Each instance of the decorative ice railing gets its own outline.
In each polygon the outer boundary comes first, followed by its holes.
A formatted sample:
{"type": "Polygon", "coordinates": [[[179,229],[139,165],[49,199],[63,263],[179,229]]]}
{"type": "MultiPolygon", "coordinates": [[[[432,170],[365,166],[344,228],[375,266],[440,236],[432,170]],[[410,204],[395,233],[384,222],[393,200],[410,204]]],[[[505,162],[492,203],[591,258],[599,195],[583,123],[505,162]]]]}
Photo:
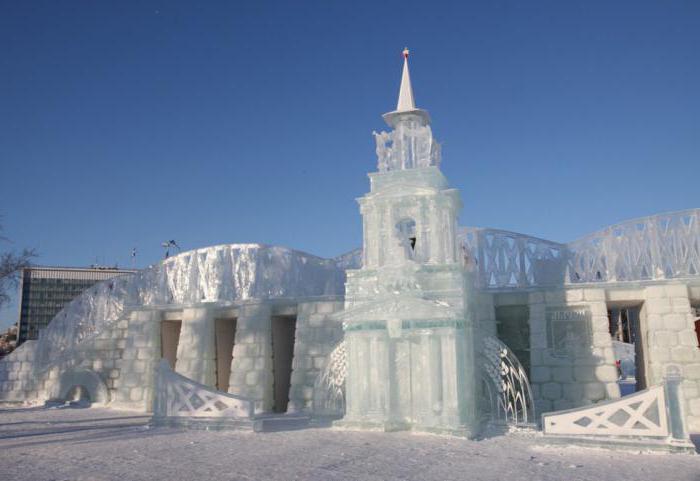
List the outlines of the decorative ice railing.
{"type": "Polygon", "coordinates": [[[466,262],[473,266],[478,274],[478,285],[485,289],[494,289],[523,288],[546,285],[563,284],[566,261],[566,249],[565,245],[512,232],[500,230],[468,227],[461,229],[458,235],[466,262]]]}
{"type": "Polygon", "coordinates": [[[482,228],[462,228],[458,235],[466,262],[472,265],[478,274],[477,283],[483,289],[497,290],[597,282],[616,282],[693,277],[700,276],[700,209],[682,211],[642,218],[617,224],[568,244],[561,244],[508,231],[482,228]]]}
{"type": "Polygon", "coordinates": [[[166,360],[161,360],[156,369],[155,396],[154,405],[154,419],[157,423],[167,419],[183,417],[188,418],[221,418],[252,419],[254,412],[254,403],[249,399],[218,391],[196,382],[173,371],[166,360]]]}
{"type": "Polygon", "coordinates": [[[524,369],[518,359],[506,345],[495,337],[488,337],[483,339],[481,354],[481,372],[485,387],[485,394],[491,420],[513,425],[532,425],[535,421],[534,404],[529,382],[524,369]]]}
{"type": "Polygon", "coordinates": [[[628,221],[611,226],[567,245],[570,252],[568,281],[572,283],[585,282],[607,282],[681,278],[700,275],[700,208],[658,215],[628,221]]]}
{"type": "Polygon", "coordinates": [[[597,404],[592,407],[567,411],[559,413],[548,413],[543,415],[544,434],[639,436],[666,437],[670,434],[666,414],[666,407],[663,386],[656,386],[611,402],[597,404]]]}
{"type": "Polygon", "coordinates": [[[563,437],[568,440],[591,441],[607,443],[633,442],[637,444],[663,445],[672,449],[690,452],[694,452],[694,446],[691,442],[685,425],[682,410],[681,378],[676,367],[671,366],[667,371],[663,384],[614,400],[598,403],[592,406],[542,414],[543,434],[552,438],[563,437]]]}

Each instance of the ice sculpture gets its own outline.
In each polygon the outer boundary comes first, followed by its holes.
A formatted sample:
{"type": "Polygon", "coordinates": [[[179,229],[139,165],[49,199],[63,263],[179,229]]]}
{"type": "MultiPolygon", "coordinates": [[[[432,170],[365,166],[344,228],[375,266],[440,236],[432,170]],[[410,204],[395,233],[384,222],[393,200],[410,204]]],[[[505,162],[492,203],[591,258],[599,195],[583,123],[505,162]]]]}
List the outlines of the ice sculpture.
{"type": "Polygon", "coordinates": [[[339,295],[343,293],[344,272],[337,262],[282,247],[259,244],[231,244],[214,246],[182,253],[132,275],[109,280],[97,284],[66,306],[40,334],[39,341],[43,364],[55,361],[65,352],[70,353],[84,340],[99,335],[108,325],[127,313],[129,308],[193,304],[199,302],[232,303],[249,299],[266,299],[278,297],[296,298],[339,295]]]}
{"type": "Polygon", "coordinates": [[[344,340],[338,343],[333,349],[329,355],[325,366],[316,380],[314,388],[314,394],[313,411],[315,416],[341,416],[345,411],[345,385],[347,374],[347,354],[344,340]]]}
{"type": "Polygon", "coordinates": [[[488,337],[483,339],[481,349],[481,372],[485,387],[484,396],[488,402],[488,418],[492,421],[501,422],[518,426],[529,426],[535,424],[535,410],[530,385],[525,370],[518,359],[506,345],[495,337],[488,337]]]}
{"type": "Polygon", "coordinates": [[[359,200],[364,230],[362,269],[348,271],[345,310],[336,317],[344,321],[347,354],[346,415],[340,424],[347,427],[368,427],[388,430],[413,429],[472,436],[476,433],[478,385],[475,380],[474,339],[470,301],[471,274],[463,265],[456,238],[456,219],[461,203],[458,192],[449,188],[439,168],[439,148],[432,138],[428,113],[414,106],[405,50],[404,71],[397,110],[383,116],[393,132],[377,134],[378,172],[370,173],[371,191],[359,200]]]}

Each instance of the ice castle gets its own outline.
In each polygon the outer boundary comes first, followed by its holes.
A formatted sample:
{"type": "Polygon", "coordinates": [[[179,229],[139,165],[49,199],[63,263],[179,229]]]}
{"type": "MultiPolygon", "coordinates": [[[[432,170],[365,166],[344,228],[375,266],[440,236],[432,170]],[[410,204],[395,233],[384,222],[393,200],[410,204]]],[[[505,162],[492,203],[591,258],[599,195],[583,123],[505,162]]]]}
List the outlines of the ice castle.
{"type": "Polygon", "coordinates": [[[345,428],[440,432],[473,437],[486,422],[536,424],[553,435],[601,437],[611,432],[622,437],[677,440],[700,428],[700,208],[623,222],[566,245],[502,230],[457,226],[460,192],[450,188],[440,169],[440,145],[433,137],[428,113],[415,105],[405,50],[398,106],[383,117],[390,131],[375,134],[378,171],[369,174],[370,191],[358,200],[363,223],[363,248],[330,260],[285,248],[258,244],[219,245],[182,253],[134,274],[100,283],[66,306],[36,341],[28,341],[0,362],[0,400],[18,402],[86,398],[109,406],[154,412],[154,421],[164,424],[249,427],[256,429],[275,416],[292,420],[328,416],[345,428]]]}

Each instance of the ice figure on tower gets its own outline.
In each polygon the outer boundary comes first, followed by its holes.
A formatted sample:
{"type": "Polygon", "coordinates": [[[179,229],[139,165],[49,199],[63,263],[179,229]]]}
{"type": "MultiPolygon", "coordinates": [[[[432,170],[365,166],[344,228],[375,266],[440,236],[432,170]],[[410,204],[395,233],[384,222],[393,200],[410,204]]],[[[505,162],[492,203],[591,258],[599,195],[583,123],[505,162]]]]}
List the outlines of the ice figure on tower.
{"type": "Polygon", "coordinates": [[[432,135],[429,113],[415,106],[408,66],[408,52],[406,48],[397,109],[382,116],[392,131],[375,134],[377,144],[378,172],[370,173],[370,192],[358,200],[363,220],[363,263],[361,269],[348,271],[345,310],[337,316],[344,321],[347,353],[346,415],[340,424],[351,427],[377,427],[388,430],[415,429],[473,436],[476,430],[478,385],[475,380],[474,337],[470,310],[471,274],[464,269],[456,237],[456,220],[461,204],[458,191],[448,188],[447,181],[439,169],[440,149],[432,135]]]}

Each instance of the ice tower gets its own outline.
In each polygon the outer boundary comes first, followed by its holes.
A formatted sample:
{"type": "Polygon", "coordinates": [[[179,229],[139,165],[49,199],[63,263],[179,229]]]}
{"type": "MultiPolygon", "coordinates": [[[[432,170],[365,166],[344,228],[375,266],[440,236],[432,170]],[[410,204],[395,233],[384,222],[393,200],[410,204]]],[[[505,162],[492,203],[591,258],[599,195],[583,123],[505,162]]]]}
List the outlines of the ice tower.
{"type": "Polygon", "coordinates": [[[474,362],[474,339],[470,304],[471,274],[463,267],[462,256],[456,240],[456,219],[461,203],[458,191],[450,188],[439,168],[441,146],[433,139],[428,112],[415,107],[408,66],[408,50],[404,50],[404,64],[397,109],[382,116],[392,131],[375,133],[378,171],[369,174],[370,192],[358,200],[363,221],[363,262],[362,269],[347,271],[345,310],[339,315],[343,319],[348,352],[348,372],[346,382],[346,414],[341,425],[390,430],[413,429],[471,436],[475,434],[477,387],[474,362]]]}

